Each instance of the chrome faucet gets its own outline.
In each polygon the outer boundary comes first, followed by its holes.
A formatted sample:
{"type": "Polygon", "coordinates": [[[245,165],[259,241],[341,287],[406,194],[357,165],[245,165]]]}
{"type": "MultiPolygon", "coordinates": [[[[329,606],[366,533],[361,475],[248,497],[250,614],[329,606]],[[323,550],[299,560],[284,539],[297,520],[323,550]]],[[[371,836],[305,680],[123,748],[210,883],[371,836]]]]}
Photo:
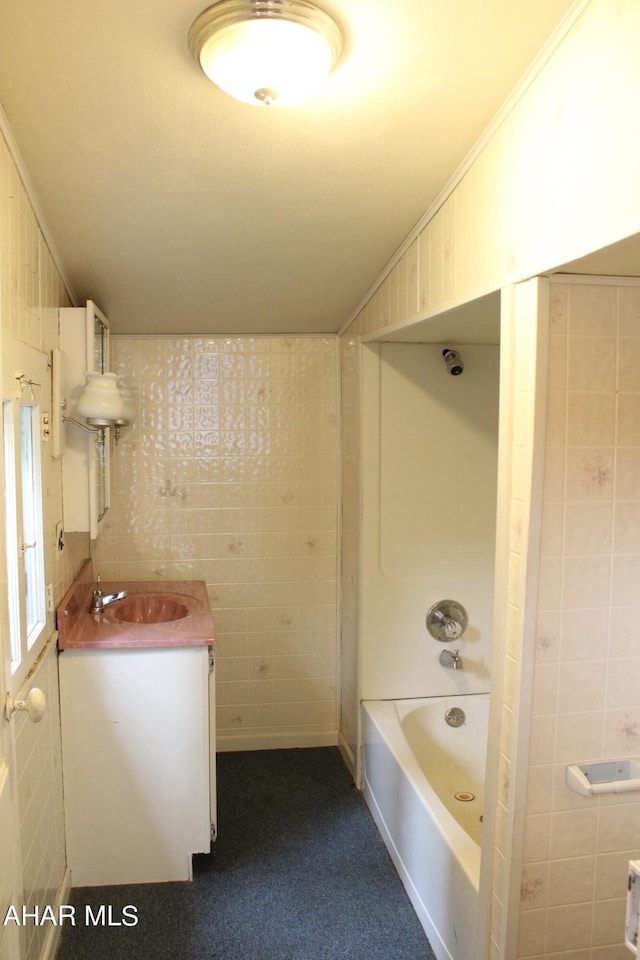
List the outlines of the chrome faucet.
{"type": "Polygon", "coordinates": [[[439,660],[442,665],[447,668],[457,670],[462,670],[463,666],[462,659],[458,650],[451,651],[445,648],[440,655],[439,660]]]}
{"type": "Polygon", "coordinates": [[[116,593],[104,594],[102,592],[100,582],[100,575],[97,576],[97,587],[93,590],[90,611],[91,613],[99,614],[103,612],[104,607],[118,600],[126,598],[128,594],[126,590],[120,591],[116,593]]]}

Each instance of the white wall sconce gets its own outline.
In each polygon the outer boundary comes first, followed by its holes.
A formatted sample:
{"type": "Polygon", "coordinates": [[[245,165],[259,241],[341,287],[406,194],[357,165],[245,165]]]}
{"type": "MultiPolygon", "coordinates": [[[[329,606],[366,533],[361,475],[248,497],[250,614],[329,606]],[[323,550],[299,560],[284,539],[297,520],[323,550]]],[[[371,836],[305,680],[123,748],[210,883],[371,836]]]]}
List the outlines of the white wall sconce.
{"type": "MultiPolygon", "coordinates": [[[[74,417],[63,415],[61,420],[74,424],[84,430],[96,434],[96,442],[102,446],[105,441],[105,430],[109,428],[113,429],[116,444],[118,442],[121,428],[130,424],[133,414],[133,393],[127,388],[119,387],[117,375],[109,372],[103,373],[92,372],[87,374],[87,382],[76,403],[75,412],[86,419],[86,424],[74,417]]],[[[66,400],[62,400],[63,411],[66,407],[66,400]]]]}
{"type": "Polygon", "coordinates": [[[123,405],[123,413],[122,417],[115,420],[115,428],[118,428],[130,425],[135,420],[137,411],[136,394],[134,390],[126,385],[122,381],[118,381],[118,389],[123,405]]]}
{"type": "Polygon", "coordinates": [[[342,51],[343,39],[340,28],[332,17],[309,0],[219,0],[198,16],[190,28],[188,39],[190,51],[205,73],[216,85],[235,98],[246,103],[263,105],[296,103],[308,96],[335,65],[342,51]]]}

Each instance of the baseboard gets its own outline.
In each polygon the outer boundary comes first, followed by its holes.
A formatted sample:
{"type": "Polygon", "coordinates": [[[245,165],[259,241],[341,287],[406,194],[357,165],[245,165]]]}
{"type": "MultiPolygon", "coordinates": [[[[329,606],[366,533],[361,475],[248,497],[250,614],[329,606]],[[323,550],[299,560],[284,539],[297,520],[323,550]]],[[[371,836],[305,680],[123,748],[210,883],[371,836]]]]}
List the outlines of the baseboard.
{"type": "MultiPolygon", "coordinates": [[[[54,960],[57,951],[62,930],[61,924],[50,924],[42,949],[39,960],[54,960]]],[[[71,870],[66,866],[62,882],[56,899],[56,903],[53,909],[53,914],[56,918],[60,916],[59,909],[61,905],[65,905],[69,903],[69,896],[71,888],[71,870]]]]}
{"type": "Polygon", "coordinates": [[[355,756],[350,744],[345,739],[342,732],[338,731],[338,741],[337,745],[347,768],[356,782],[357,774],[355,756]]]}
{"type": "Polygon", "coordinates": [[[289,731],[282,733],[270,733],[218,734],[216,741],[216,748],[218,753],[228,752],[262,750],[321,747],[334,746],[338,745],[338,731],[313,732],[299,731],[289,731]]]}

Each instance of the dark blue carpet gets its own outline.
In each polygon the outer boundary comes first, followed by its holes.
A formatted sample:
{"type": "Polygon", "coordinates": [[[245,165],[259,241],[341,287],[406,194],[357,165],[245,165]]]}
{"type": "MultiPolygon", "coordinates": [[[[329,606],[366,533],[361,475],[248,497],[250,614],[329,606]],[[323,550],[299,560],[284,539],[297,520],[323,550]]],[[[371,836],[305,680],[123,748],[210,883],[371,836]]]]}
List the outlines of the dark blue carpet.
{"type": "Polygon", "coordinates": [[[195,882],[76,889],[71,900],[79,917],[87,905],[113,904],[113,918],[119,918],[124,905],[135,904],[139,921],[135,927],[64,926],[57,960],[256,960],[434,960],[433,954],[366,807],[336,748],[229,753],[218,756],[218,837],[211,854],[194,857],[195,882]]]}

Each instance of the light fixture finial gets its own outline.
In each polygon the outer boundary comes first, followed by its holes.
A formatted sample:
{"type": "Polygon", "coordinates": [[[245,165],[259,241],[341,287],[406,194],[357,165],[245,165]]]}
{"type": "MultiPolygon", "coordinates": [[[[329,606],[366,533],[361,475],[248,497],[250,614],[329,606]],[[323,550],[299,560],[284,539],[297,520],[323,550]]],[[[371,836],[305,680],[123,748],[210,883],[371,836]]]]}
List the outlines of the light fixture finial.
{"type": "Polygon", "coordinates": [[[275,102],[278,98],[278,95],[276,91],[270,88],[263,87],[255,91],[254,95],[257,100],[268,106],[275,102]]]}

